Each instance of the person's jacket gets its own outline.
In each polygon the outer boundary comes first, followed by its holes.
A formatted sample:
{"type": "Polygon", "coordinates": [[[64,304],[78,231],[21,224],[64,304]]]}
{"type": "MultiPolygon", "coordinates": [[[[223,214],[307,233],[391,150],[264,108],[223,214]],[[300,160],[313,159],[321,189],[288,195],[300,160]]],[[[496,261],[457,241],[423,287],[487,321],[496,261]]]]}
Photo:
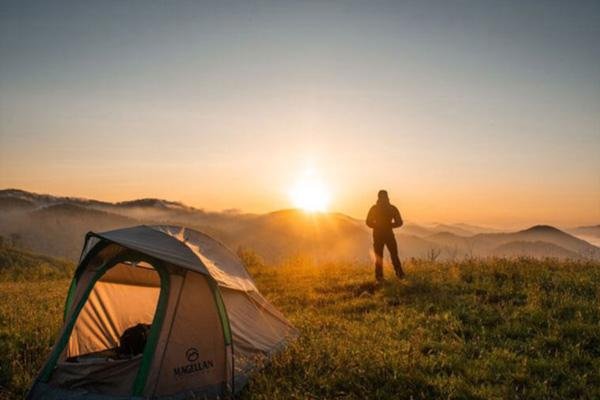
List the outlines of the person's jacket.
{"type": "Polygon", "coordinates": [[[391,233],[393,229],[402,226],[403,222],[398,209],[393,205],[388,202],[383,202],[379,201],[371,207],[368,213],[366,221],[367,226],[373,229],[373,234],[380,234],[391,233]]]}

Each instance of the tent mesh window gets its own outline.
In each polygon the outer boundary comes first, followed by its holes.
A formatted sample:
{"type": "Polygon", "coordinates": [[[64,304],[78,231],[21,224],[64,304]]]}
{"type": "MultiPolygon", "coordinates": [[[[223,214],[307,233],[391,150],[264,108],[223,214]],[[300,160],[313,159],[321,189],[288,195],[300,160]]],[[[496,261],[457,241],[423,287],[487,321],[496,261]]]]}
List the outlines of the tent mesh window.
{"type": "Polygon", "coordinates": [[[155,314],[160,291],[160,278],[156,270],[149,264],[145,262],[126,261],[117,264],[106,272],[95,284],[85,304],[78,317],[70,337],[67,349],[68,360],[81,362],[98,359],[103,360],[110,358],[115,359],[129,358],[141,353],[139,343],[135,345],[132,340],[137,336],[143,337],[143,329],[136,326],[150,327],[155,314]],[[122,335],[128,330],[134,334],[122,335]],[[124,346],[120,346],[122,340],[127,341],[124,346]]]}
{"type": "Polygon", "coordinates": [[[143,261],[128,260],[115,263],[95,282],[77,318],[58,369],[53,378],[53,382],[63,387],[87,387],[98,393],[128,394],[139,370],[145,345],[154,319],[161,290],[161,281],[158,273],[150,263],[143,261]]]}

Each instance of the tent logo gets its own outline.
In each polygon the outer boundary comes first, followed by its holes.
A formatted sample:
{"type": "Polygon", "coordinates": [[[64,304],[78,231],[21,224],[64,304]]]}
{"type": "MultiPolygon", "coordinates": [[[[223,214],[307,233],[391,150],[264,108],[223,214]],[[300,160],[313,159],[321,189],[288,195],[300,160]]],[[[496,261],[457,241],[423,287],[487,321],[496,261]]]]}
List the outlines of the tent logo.
{"type": "Polygon", "coordinates": [[[173,371],[176,377],[179,378],[192,374],[200,372],[205,372],[210,369],[214,368],[214,360],[200,360],[200,355],[198,349],[193,347],[191,347],[186,350],[185,355],[188,364],[175,367],[173,371]]]}
{"type": "Polygon", "coordinates": [[[197,349],[193,347],[192,347],[186,350],[186,359],[191,363],[192,363],[198,360],[199,356],[199,353],[197,349]]]}

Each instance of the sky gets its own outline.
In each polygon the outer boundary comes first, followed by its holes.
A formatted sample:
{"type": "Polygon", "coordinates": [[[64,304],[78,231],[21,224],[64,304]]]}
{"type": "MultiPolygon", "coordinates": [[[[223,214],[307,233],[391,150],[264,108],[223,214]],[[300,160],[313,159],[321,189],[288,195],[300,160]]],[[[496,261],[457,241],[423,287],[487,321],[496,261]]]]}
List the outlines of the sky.
{"type": "Polygon", "coordinates": [[[387,189],[406,220],[418,222],[463,222],[503,227],[519,227],[539,223],[566,226],[600,224],[600,1],[528,1],[262,2],[126,1],[0,2],[0,187],[113,201],[152,197],[174,200],[209,210],[235,209],[259,213],[292,207],[299,180],[312,179],[327,188],[331,209],[362,219],[381,188],[387,189]]]}

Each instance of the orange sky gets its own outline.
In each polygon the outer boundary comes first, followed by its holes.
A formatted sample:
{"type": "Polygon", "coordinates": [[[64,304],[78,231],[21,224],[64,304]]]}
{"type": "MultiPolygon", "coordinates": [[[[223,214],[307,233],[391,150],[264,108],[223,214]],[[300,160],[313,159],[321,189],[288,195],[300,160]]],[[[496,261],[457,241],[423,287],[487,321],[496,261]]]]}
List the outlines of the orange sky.
{"type": "Polygon", "coordinates": [[[205,171],[202,163],[147,163],[113,166],[97,166],[84,168],[85,174],[74,174],[70,166],[56,166],[46,171],[22,169],[14,180],[3,175],[2,187],[19,187],[30,191],[117,201],[146,197],[155,197],[181,201],[193,206],[210,210],[238,209],[243,211],[261,213],[294,206],[290,191],[307,169],[312,169],[320,180],[328,185],[331,195],[330,210],[342,212],[361,219],[374,201],[379,188],[387,188],[393,201],[400,209],[405,219],[414,222],[463,222],[510,228],[516,228],[539,223],[545,223],[568,226],[594,223],[599,220],[599,196],[586,186],[586,182],[574,180],[535,183],[525,179],[508,182],[485,182],[485,176],[467,175],[477,183],[466,182],[465,176],[453,175],[452,166],[435,174],[421,169],[398,172],[397,176],[372,179],[372,170],[350,162],[330,165],[303,162],[294,162],[292,156],[271,169],[271,162],[250,161],[240,169],[218,165],[219,174],[212,169],[205,171]]]}
{"type": "Polygon", "coordinates": [[[598,3],[547,5],[510,1],[470,5],[420,2],[374,6],[368,4],[280,2],[269,5],[184,3],[175,7],[160,3],[145,8],[141,2],[20,6],[18,2],[4,8],[0,21],[0,187],[115,201],[146,197],[166,198],[209,210],[238,209],[249,212],[265,212],[292,206],[289,192],[310,168],[332,192],[330,208],[362,219],[380,189],[385,187],[407,220],[418,222],[463,222],[508,227],[545,223],[567,226],[600,223],[600,49],[597,44],[598,3]]]}

